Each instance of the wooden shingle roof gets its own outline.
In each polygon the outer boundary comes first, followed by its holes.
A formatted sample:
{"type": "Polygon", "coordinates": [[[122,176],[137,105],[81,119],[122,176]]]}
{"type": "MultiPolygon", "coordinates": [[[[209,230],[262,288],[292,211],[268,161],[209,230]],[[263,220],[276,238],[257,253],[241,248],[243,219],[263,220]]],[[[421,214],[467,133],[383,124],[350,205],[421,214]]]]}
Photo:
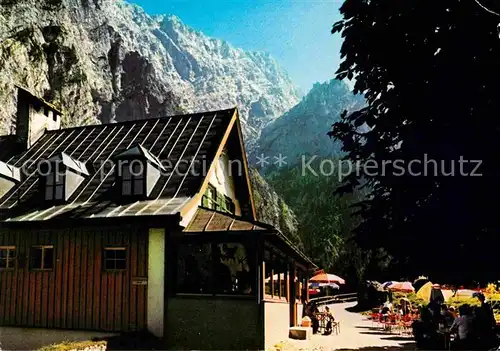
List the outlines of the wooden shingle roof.
{"type": "Polygon", "coordinates": [[[237,112],[235,108],[219,111],[126,122],[114,124],[87,126],[46,132],[31,148],[7,160],[8,164],[24,169],[23,180],[0,199],[0,219],[6,221],[27,221],[55,219],[59,218],[108,217],[135,215],[169,214],[178,212],[199,190],[203,180],[201,166],[209,167],[225,134],[237,112]],[[139,144],[162,162],[167,162],[167,172],[161,176],[147,200],[124,204],[117,196],[113,196],[115,177],[113,157],[139,144]],[[40,162],[63,153],[86,165],[90,174],[68,200],[66,204],[48,207],[40,196],[37,166],[40,162]]]}
{"type": "Polygon", "coordinates": [[[184,230],[184,232],[218,232],[257,231],[264,231],[275,230],[274,228],[267,225],[250,221],[227,214],[204,208],[199,207],[188,226],[184,230]]]}

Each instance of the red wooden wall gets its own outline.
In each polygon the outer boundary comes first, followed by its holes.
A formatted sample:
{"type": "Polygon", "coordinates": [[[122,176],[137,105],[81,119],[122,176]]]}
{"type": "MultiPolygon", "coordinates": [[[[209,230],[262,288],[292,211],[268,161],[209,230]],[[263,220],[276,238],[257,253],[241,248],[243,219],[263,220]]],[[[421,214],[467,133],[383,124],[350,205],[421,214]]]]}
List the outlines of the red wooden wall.
{"type": "Polygon", "coordinates": [[[147,285],[133,285],[132,280],[136,277],[147,277],[147,264],[148,246],[147,231],[134,228],[121,227],[119,228],[103,228],[44,230],[0,230],[0,246],[16,246],[17,268],[11,271],[0,269],[0,325],[112,331],[125,331],[146,329],[147,285]],[[54,245],[55,262],[53,271],[29,271],[29,253],[32,245],[54,245]],[[127,246],[127,270],[118,272],[104,272],[102,266],[103,248],[108,245],[127,246]]]}

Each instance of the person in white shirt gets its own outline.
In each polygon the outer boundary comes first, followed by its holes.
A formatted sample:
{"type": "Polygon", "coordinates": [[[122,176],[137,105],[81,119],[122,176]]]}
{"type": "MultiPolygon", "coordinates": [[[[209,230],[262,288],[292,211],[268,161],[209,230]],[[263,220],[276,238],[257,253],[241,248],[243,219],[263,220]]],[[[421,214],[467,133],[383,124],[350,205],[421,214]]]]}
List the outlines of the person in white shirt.
{"type": "Polygon", "coordinates": [[[388,300],[384,303],[383,308],[383,309],[387,309],[390,313],[393,313],[393,307],[394,309],[392,302],[388,300]]]}
{"type": "Polygon", "coordinates": [[[460,316],[456,318],[452,325],[450,329],[451,332],[457,332],[458,336],[458,341],[457,346],[463,349],[467,349],[467,344],[469,343],[471,335],[473,321],[473,317],[471,308],[467,305],[461,305],[459,309],[460,316]]]}

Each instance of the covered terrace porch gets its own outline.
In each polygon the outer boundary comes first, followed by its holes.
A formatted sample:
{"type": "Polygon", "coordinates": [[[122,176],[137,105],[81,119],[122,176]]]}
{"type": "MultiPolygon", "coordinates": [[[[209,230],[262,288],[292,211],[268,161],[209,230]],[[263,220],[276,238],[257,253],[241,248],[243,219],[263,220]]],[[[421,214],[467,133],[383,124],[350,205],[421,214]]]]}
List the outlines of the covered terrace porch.
{"type": "Polygon", "coordinates": [[[167,245],[167,285],[168,297],[166,303],[166,336],[169,347],[177,349],[264,349],[288,338],[289,327],[298,324],[302,316],[303,303],[307,300],[309,272],[315,265],[284,236],[272,226],[200,207],[188,226],[179,232],[170,236],[167,245]]]}

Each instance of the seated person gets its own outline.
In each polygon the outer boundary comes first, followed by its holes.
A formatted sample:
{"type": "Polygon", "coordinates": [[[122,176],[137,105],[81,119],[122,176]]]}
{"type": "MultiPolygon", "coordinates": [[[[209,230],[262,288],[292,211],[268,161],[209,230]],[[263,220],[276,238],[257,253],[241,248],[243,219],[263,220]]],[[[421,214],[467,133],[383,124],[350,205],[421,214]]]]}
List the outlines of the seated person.
{"type": "Polygon", "coordinates": [[[445,327],[450,327],[453,323],[455,319],[455,317],[454,315],[447,306],[443,304],[442,306],[441,304],[441,314],[442,314],[445,327]]]}
{"type": "Polygon", "coordinates": [[[449,310],[449,311],[453,316],[454,320],[455,319],[459,316],[454,306],[450,306],[448,310],[449,310]]]}
{"type": "Polygon", "coordinates": [[[332,329],[333,323],[335,320],[335,319],[330,311],[329,307],[327,306],[325,306],[325,311],[323,315],[326,321],[326,329],[324,334],[327,335],[331,334],[332,333],[332,329]]]}
{"type": "Polygon", "coordinates": [[[388,299],[382,306],[380,312],[381,315],[384,320],[387,320],[389,315],[393,313],[394,309],[392,302],[391,303],[388,299]]]}
{"type": "Polygon", "coordinates": [[[472,337],[473,318],[472,311],[469,305],[463,305],[459,307],[460,317],[456,318],[451,327],[451,332],[457,332],[458,336],[455,346],[459,349],[467,350],[472,343],[471,341],[472,337]]]}
{"type": "Polygon", "coordinates": [[[431,322],[438,331],[439,324],[445,323],[444,322],[444,317],[441,312],[441,304],[432,301],[428,304],[427,309],[429,310],[431,317],[431,322]]]}
{"type": "Polygon", "coordinates": [[[481,302],[481,306],[475,308],[474,312],[476,329],[475,330],[480,343],[482,347],[486,349],[494,346],[496,341],[496,322],[493,311],[490,304],[486,302],[485,294],[479,293],[474,294],[481,302]]]}
{"type": "Polygon", "coordinates": [[[435,349],[436,342],[437,338],[437,329],[432,320],[433,316],[429,309],[424,307],[420,314],[420,319],[416,321],[412,324],[413,332],[416,342],[418,349],[435,349]]]}
{"type": "Polygon", "coordinates": [[[411,313],[411,303],[407,300],[403,298],[401,300],[400,298],[401,313],[403,316],[408,315],[411,313]]]}
{"type": "Polygon", "coordinates": [[[309,303],[306,307],[306,314],[311,320],[313,332],[313,334],[317,334],[319,327],[319,321],[317,315],[319,312],[318,307],[313,303],[309,303]]]}
{"type": "Polygon", "coordinates": [[[403,315],[403,307],[401,305],[397,304],[395,304],[394,307],[394,311],[396,314],[403,315]]]}
{"type": "Polygon", "coordinates": [[[387,300],[384,304],[383,307],[387,312],[385,313],[393,313],[393,309],[394,309],[393,305],[391,301],[387,300]]]}

